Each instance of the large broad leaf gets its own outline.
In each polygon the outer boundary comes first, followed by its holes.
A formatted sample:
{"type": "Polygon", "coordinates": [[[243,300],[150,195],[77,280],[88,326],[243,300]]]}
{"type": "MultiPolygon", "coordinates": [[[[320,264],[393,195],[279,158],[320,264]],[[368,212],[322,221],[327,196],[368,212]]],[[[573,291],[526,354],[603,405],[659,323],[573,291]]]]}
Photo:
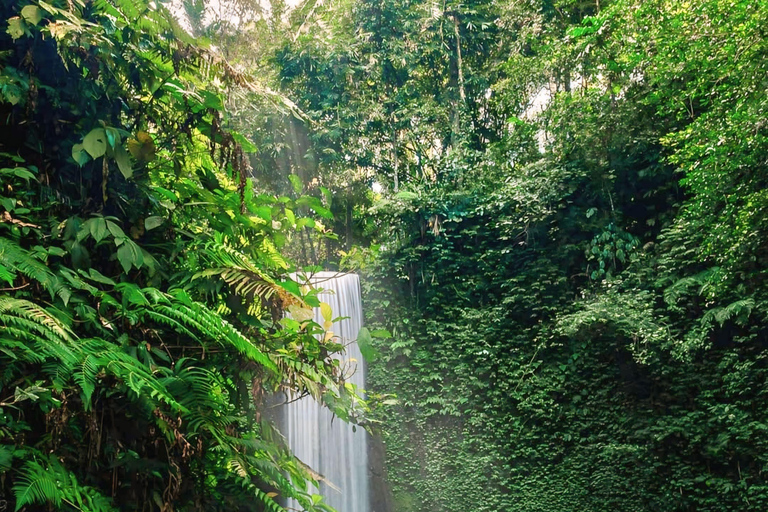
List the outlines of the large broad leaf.
{"type": "Polygon", "coordinates": [[[41,9],[37,6],[33,5],[28,5],[21,9],[21,17],[28,23],[34,26],[38,24],[42,19],[42,13],[41,9]]]}
{"type": "Polygon", "coordinates": [[[300,322],[304,322],[313,319],[314,315],[312,309],[306,308],[296,305],[289,305],[287,309],[292,318],[300,322]]]}
{"type": "Polygon", "coordinates": [[[88,225],[89,229],[91,235],[97,243],[101,241],[106,235],[108,231],[107,228],[107,221],[102,217],[96,217],[88,221],[88,225]]]}
{"type": "Polygon", "coordinates": [[[314,219],[308,217],[304,217],[299,219],[296,221],[296,227],[300,229],[304,227],[315,228],[316,224],[314,220],[314,219]]]}
{"type": "Polygon", "coordinates": [[[97,128],[90,131],[83,139],[83,147],[91,157],[95,159],[105,155],[107,148],[107,138],[105,128],[97,128]]]}
{"type": "Polygon", "coordinates": [[[290,223],[291,225],[295,225],[296,223],[296,218],[294,212],[290,209],[286,208],[285,211],[285,215],[287,219],[290,223]]]}
{"type": "Polygon", "coordinates": [[[120,133],[116,128],[110,127],[105,128],[105,133],[109,146],[114,149],[118,147],[122,140],[120,133]]]}
{"type": "Polygon", "coordinates": [[[378,350],[373,346],[371,334],[367,328],[362,327],[359,332],[357,341],[360,351],[364,359],[368,362],[374,362],[379,356],[378,350]]]}
{"type": "Polygon", "coordinates": [[[330,305],[324,302],[320,302],[320,308],[323,319],[324,319],[323,326],[324,329],[329,332],[332,326],[332,318],[333,320],[332,313],[332,309],[330,305]]]}
{"type": "Polygon", "coordinates": [[[118,225],[111,221],[107,219],[106,224],[108,229],[115,239],[117,245],[121,245],[118,243],[118,239],[123,239],[127,237],[124,232],[118,225]]]}
{"type": "Polygon", "coordinates": [[[248,153],[252,153],[256,152],[258,148],[248,139],[241,134],[237,132],[232,131],[231,134],[235,141],[240,145],[244,152],[248,153]]]}
{"type": "Polygon", "coordinates": [[[132,266],[132,252],[130,248],[127,244],[122,244],[118,249],[117,253],[117,257],[125,273],[129,272],[132,266]]]}
{"type": "Polygon", "coordinates": [[[130,162],[130,158],[128,153],[123,146],[117,146],[114,151],[115,156],[115,160],[121,173],[127,179],[131,178],[133,174],[133,170],[130,162]]]}
{"type": "Polygon", "coordinates": [[[218,94],[209,91],[201,91],[201,95],[203,100],[203,104],[205,107],[221,111],[225,110],[224,109],[224,102],[222,96],[218,94]]]}
{"type": "Polygon", "coordinates": [[[145,230],[149,231],[161,225],[165,221],[164,217],[158,216],[150,216],[145,219],[145,230]]]}
{"type": "Polygon", "coordinates": [[[281,281],[277,283],[283,288],[292,294],[300,297],[301,293],[299,285],[296,281],[290,280],[284,280],[286,281],[281,281]]]}
{"type": "Polygon", "coordinates": [[[75,144],[72,149],[72,157],[78,165],[82,166],[90,160],[90,158],[84,148],[83,144],[75,144]]]}
{"type": "Polygon", "coordinates": [[[329,219],[333,219],[333,215],[330,210],[324,207],[320,199],[316,197],[308,196],[303,196],[296,201],[297,205],[308,206],[311,208],[319,215],[325,218],[329,219]]]}
{"type": "Polygon", "coordinates": [[[132,265],[137,268],[141,268],[144,263],[144,257],[140,247],[130,240],[125,239],[118,249],[117,253],[117,257],[123,269],[127,274],[130,270],[132,265]]]}

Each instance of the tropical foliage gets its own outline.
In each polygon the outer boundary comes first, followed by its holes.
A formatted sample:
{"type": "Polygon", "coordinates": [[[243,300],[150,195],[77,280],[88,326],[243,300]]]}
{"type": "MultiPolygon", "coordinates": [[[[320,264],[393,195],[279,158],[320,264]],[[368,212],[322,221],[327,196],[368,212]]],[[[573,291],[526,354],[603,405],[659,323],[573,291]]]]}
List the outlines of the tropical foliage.
{"type": "Polygon", "coordinates": [[[375,342],[379,355],[369,374],[375,389],[399,395],[400,405],[380,413],[395,511],[763,510],[767,506],[765,404],[762,388],[766,374],[765,187],[766,171],[766,2],[676,1],[421,2],[363,1],[321,3],[299,36],[285,42],[275,61],[283,83],[314,122],[314,150],[331,174],[339,166],[382,186],[382,196],[357,200],[355,231],[360,247],[347,253],[341,264],[364,270],[368,321],[392,331],[394,338],[375,342]]]}
{"type": "Polygon", "coordinates": [[[303,290],[289,274],[297,269],[281,252],[294,233],[308,226],[322,230],[320,223],[296,213],[304,203],[326,212],[316,198],[279,196],[252,187],[248,154],[256,149],[249,140],[229,128],[224,106],[227,94],[250,96],[284,109],[287,102],[229,65],[201,39],[193,42],[163,5],[140,1],[18,1],[0,5],[4,28],[0,37],[0,172],[2,176],[0,242],[0,508],[16,510],[282,510],[278,501],[292,496],[308,510],[328,509],[306,484],[317,476],[290,454],[264,403],[276,393],[313,395],[349,416],[347,393],[332,355],[343,347],[314,337],[322,328],[308,321],[283,320],[283,310],[302,311],[319,304],[314,290],[303,290]]]}
{"type": "Polygon", "coordinates": [[[317,297],[290,277],[298,262],[361,271],[370,333],[362,339],[372,397],[398,395],[370,411],[386,449],[383,468],[392,493],[375,491],[372,511],[761,511],[768,508],[768,404],[765,399],[767,320],[766,72],[768,5],[765,0],[497,0],[493,1],[307,0],[291,8],[281,0],[187,0],[174,5],[176,19],[158,2],[115,0],[13,0],[0,6],[6,30],[0,36],[0,232],[0,498],[13,508],[277,509],[280,496],[296,497],[307,511],[325,508],[304,482],[319,477],[292,457],[268,419],[271,393],[310,394],[346,419],[359,418],[331,356],[343,347],[316,339],[322,327],[282,317],[304,318],[317,297]]]}

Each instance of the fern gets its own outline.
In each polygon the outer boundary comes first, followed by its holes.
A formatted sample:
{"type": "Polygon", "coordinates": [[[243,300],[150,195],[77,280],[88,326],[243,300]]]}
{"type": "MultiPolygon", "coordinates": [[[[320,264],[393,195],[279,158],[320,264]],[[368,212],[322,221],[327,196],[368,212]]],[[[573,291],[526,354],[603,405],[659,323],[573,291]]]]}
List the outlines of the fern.
{"type": "Polygon", "coordinates": [[[72,331],[57,318],[39,306],[29,301],[22,299],[18,299],[8,296],[0,296],[0,322],[20,325],[29,328],[36,332],[45,338],[52,341],[56,340],[71,342],[73,336],[72,331]]]}
{"type": "Polygon", "coordinates": [[[0,445],[0,474],[1,474],[12,468],[12,461],[14,457],[14,453],[15,447],[11,445],[0,445]]]}
{"type": "MultiPolygon", "coordinates": [[[[204,277],[219,277],[231,288],[234,293],[244,298],[253,304],[271,302],[277,295],[278,299],[283,291],[282,287],[245,254],[233,247],[225,236],[218,233],[204,245],[204,258],[209,261],[212,267],[194,274],[192,280],[204,277]]],[[[265,239],[261,243],[262,252],[258,254],[260,262],[268,262],[267,267],[283,271],[287,268],[287,264],[271,242],[265,239]]],[[[261,311],[257,308],[249,308],[249,313],[255,316],[261,311]]]]}
{"type": "Polygon", "coordinates": [[[233,348],[253,361],[273,371],[277,370],[274,363],[250,340],[237,329],[218,314],[200,303],[191,301],[186,295],[178,291],[172,298],[176,299],[170,305],[155,304],[142,313],[170,326],[179,328],[182,334],[192,335],[193,339],[213,341],[221,346],[233,348]]]}
{"type": "Polygon", "coordinates": [[[110,500],[91,487],[80,485],[75,476],[53,457],[44,457],[38,453],[35,459],[29,460],[24,463],[16,475],[13,490],[16,501],[15,512],[28,505],[39,505],[50,504],[57,508],[61,506],[63,502],[84,512],[112,512],[116,509],[111,504],[110,500]]]}
{"type": "Polygon", "coordinates": [[[42,262],[38,259],[39,255],[22,248],[14,242],[4,237],[0,237],[0,264],[5,270],[6,277],[9,271],[22,274],[39,283],[50,293],[52,297],[59,296],[66,305],[71,296],[71,292],[51,270],[42,262]]]}
{"type": "Polygon", "coordinates": [[[755,306],[755,302],[753,298],[749,298],[733,302],[723,307],[712,308],[706,312],[702,318],[702,325],[710,325],[716,322],[722,327],[726,322],[735,317],[735,322],[740,325],[745,325],[755,306]]]}
{"type": "Polygon", "coordinates": [[[246,476],[241,476],[240,472],[242,468],[239,464],[235,464],[228,466],[229,472],[229,477],[238,485],[243,489],[250,493],[268,510],[272,512],[286,512],[286,509],[282,507],[270,496],[255,485],[250,479],[246,472],[246,476]]]}
{"type": "Polygon", "coordinates": [[[26,505],[51,503],[58,508],[61,504],[63,496],[56,477],[62,475],[57,475],[47,467],[35,460],[28,460],[21,468],[15,480],[15,484],[13,490],[16,500],[15,512],[19,510],[26,505]]]}
{"type": "Polygon", "coordinates": [[[102,356],[105,361],[104,369],[109,374],[113,375],[119,379],[138,397],[144,397],[163,401],[177,412],[187,412],[187,408],[180,404],[158,378],[154,375],[141,363],[115,346],[113,349],[106,351],[102,356]]]}
{"type": "Polygon", "coordinates": [[[77,366],[77,370],[73,376],[74,380],[82,390],[82,398],[85,410],[88,411],[91,405],[91,398],[96,386],[96,377],[99,371],[102,361],[99,357],[93,354],[86,354],[85,356],[77,366]]]}

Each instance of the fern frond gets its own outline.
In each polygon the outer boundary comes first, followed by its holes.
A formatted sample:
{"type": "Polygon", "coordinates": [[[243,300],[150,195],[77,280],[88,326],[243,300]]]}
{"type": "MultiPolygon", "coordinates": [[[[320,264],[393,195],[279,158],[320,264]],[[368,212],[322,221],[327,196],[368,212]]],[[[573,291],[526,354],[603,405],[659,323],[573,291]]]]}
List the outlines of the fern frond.
{"type": "Polygon", "coordinates": [[[239,474],[239,471],[243,466],[236,464],[231,466],[227,466],[229,478],[232,480],[243,489],[249,492],[268,510],[272,512],[286,512],[286,509],[279,505],[274,499],[251,482],[250,477],[244,477],[239,474]]]}
{"type": "Polygon", "coordinates": [[[109,499],[93,488],[81,485],[73,474],[64,467],[56,458],[40,456],[40,459],[27,460],[17,474],[13,490],[16,500],[15,512],[29,505],[39,505],[50,504],[57,508],[61,507],[65,503],[84,512],[114,512],[115,510],[109,499]]]}
{"type": "Polygon", "coordinates": [[[753,298],[748,298],[731,303],[723,307],[718,307],[708,310],[702,318],[702,325],[710,325],[716,322],[722,327],[726,322],[735,317],[737,323],[741,325],[745,324],[755,306],[755,302],[753,298]]]}
{"type": "Polygon", "coordinates": [[[13,490],[16,500],[15,511],[19,511],[23,507],[27,505],[50,503],[57,507],[61,505],[63,497],[58,484],[55,474],[36,460],[28,460],[21,468],[17,476],[13,490]]]}
{"type": "Polygon", "coordinates": [[[102,359],[93,354],[86,354],[82,361],[77,365],[77,369],[73,376],[74,381],[81,388],[83,405],[86,411],[90,410],[91,402],[91,398],[96,386],[96,377],[102,364],[102,359]]]}
{"type": "Polygon", "coordinates": [[[155,304],[147,314],[159,318],[158,314],[169,323],[182,326],[186,332],[192,331],[200,334],[199,339],[209,339],[224,347],[230,346],[251,360],[271,370],[276,371],[274,363],[260,350],[258,346],[245,336],[241,332],[215,312],[210,310],[203,304],[191,301],[186,298],[176,301],[171,305],[155,304]]]}
{"type": "Polygon", "coordinates": [[[71,292],[53,272],[42,262],[37,258],[36,254],[21,247],[11,240],[4,237],[0,237],[0,265],[6,269],[6,272],[11,271],[22,274],[39,283],[50,293],[52,297],[59,296],[66,304],[71,296],[71,292]]]}
{"type": "Polygon", "coordinates": [[[152,373],[139,361],[122,351],[119,347],[115,346],[113,350],[108,351],[102,355],[105,361],[105,370],[122,381],[137,397],[142,396],[162,401],[178,412],[188,412],[188,409],[176,400],[159,378],[152,373]]]}
{"type": "Polygon", "coordinates": [[[0,321],[25,327],[30,329],[47,339],[52,340],[71,342],[74,336],[71,330],[60,320],[41,307],[27,300],[14,298],[9,296],[0,296],[0,321]]]}
{"type": "Polygon", "coordinates": [[[12,464],[12,461],[14,457],[15,446],[11,445],[0,445],[0,473],[3,473],[10,469],[12,464]]]}

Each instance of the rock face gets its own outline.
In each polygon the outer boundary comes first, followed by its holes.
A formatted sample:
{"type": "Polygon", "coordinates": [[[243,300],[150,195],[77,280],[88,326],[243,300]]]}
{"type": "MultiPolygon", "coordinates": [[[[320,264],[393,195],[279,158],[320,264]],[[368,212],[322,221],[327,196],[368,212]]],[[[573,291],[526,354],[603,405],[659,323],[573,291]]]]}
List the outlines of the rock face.
{"type": "Polygon", "coordinates": [[[368,452],[368,466],[370,497],[370,512],[393,512],[393,502],[391,492],[387,480],[385,461],[386,449],[384,444],[378,436],[369,437],[368,452]]]}

